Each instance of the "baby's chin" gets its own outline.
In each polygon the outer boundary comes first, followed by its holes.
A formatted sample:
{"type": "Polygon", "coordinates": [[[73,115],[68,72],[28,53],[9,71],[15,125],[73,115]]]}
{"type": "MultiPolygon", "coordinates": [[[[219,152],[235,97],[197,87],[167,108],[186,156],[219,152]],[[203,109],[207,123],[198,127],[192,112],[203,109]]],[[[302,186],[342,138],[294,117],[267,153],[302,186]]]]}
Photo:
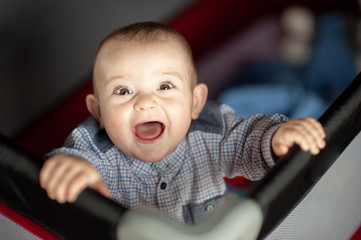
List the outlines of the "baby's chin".
{"type": "Polygon", "coordinates": [[[168,156],[176,149],[179,144],[178,142],[174,141],[167,141],[166,138],[161,140],[163,140],[164,141],[159,141],[155,143],[149,144],[133,144],[131,148],[129,147],[125,149],[123,149],[117,146],[120,150],[121,151],[132,158],[140,161],[152,163],[153,162],[157,162],[161,161],[168,156]]]}
{"type": "Polygon", "coordinates": [[[154,152],[156,153],[150,153],[152,152],[145,151],[145,153],[139,154],[127,154],[129,155],[133,158],[138,160],[140,161],[152,163],[153,162],[158,162],[162,160],[169,155],[172,151],[164,153],[163,154],[156,151],[154,152]]]}

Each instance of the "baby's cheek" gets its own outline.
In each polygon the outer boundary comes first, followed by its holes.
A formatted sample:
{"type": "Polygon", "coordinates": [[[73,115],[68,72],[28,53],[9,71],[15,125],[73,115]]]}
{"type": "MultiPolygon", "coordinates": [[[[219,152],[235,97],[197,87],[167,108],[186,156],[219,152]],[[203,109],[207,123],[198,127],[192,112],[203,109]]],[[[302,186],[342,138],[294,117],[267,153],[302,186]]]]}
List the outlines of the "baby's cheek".
{"type": "Polygon", "coordinates": [[[129,140],[131,132],[131,130],[128,124],[122,121],[121,120],[121,119],[112,118],[105,121],[104,120],[105,128],[105,129],[108,135],[114,144],[118,145],[123,144],[129,140]]]}

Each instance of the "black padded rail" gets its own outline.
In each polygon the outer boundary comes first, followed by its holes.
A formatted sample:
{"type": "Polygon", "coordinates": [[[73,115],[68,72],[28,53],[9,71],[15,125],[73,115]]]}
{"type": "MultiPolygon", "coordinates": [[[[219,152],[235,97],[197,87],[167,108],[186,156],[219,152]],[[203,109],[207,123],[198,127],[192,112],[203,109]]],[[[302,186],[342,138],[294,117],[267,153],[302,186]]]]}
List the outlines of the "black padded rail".
{"type": "Polygon", "coordinates": [[[126,209],[122,207],[118,204],[89,189],[85,190],[74,204],[59,204],[55,201],[49,199],[44,191],[40,186],[38,178],[43,161],[29,154],[14,144],[4,136],[0,135],[0,201],[17,212],[31,220],[62,239],[116,239],[116,227],[119,219],[126,209]]]}
{"type": "Polygon", "coordinates": [[[261,207],[264,213],[265,219],[259,237],[261,239],[268,235],[289,213],[298,204],[336,160],[341,153],[361,130],[361,75],[360,73],[344,91],[325,112],[319,119],[326,131],[326,140],[327,146],[316,157],[306,152],[301,151],[299,147],[295,147],[285,156],[279,160],[279,161],[262,180],[254,185],[247,193],[247,197],[255,200],[261,207]]]}

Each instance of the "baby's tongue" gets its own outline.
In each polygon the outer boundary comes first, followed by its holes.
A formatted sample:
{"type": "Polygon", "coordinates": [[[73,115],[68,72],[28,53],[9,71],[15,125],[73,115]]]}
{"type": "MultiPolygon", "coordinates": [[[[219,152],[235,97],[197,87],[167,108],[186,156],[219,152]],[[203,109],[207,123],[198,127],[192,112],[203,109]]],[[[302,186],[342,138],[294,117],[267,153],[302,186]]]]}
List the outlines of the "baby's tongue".
{"type": "Polygon", "coordinates": [[[142,124],[138,124],[135,128],[136,136],[142,139],[147,140],[153,139],[159,136],[162,132],[162,124],[159,122],[149,122],[142,124]]]}

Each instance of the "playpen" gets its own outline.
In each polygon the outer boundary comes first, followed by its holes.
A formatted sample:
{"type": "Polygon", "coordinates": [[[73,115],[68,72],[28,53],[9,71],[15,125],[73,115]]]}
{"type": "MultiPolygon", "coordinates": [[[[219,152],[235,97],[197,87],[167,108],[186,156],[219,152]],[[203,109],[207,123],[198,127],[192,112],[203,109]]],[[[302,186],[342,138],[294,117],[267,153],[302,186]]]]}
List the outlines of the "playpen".
{"type": "MultiPolygon", "coordinates": [[[[361,199],[361,188],[358,183],[361,164],[358,158],[360,141],[361,91],[361,76],[359,75],[319,118],[327,133],[327,147],[316,158],[295,148],[286,156],[259,182],[252,184],[242,178],[227,181],[240,186],[251,185],[242,198],[231,199],[224,209],[199,226],[186,226],[176,223],[159,213],[143,209],[130,211],[89,189],[83,192],[75,203],[61,205],[48,199],[38,182],[38,176],[42,161],[40,157],[53,148],[61,145],[69,132],[78,124],[88,116],[84,103],[85,95],[91,91],[90,81],[72,96],[12,140],[1,136],[0,155],[1,186],[0,191],[0,219],[1,239],[145,239],[235,239],[239,237],[245,239],[361,239],[360,234],[357,230],[361,222],[361,211],[358,205],[361,199]]],[[[173,19],[169,23],[185,36],[194,50],[196,61],[200,68],[200,78],[210,86],[210,99],[216,99],[220,92],[230,86],[231,81],[202,78],[207,75],[207,65],[220,60],[208,60],[221,55],[218,50],[237,36],[241,36],[240,43],[246,43],[247,38],[256,36],[258,40],[251,46],[240,48],[238,57],[227,53],[223,60],[227,63],[237,60],[240,66],[244,66],[245,59],[266,59],[275,55],[274,51],[280,32],[278,28],[263,19],[272,19],[290,5],[289,1],[276,0],[272,1],[235,1],[204,0],[197,3],[173,19]],[[252,30],[256,26],[267,26],[261,31],[252,30]]],[[[352,14],[358,11],[357,1],[293,1],[292,4],[302,4],[318,14],[336,10],[352,14]]]]}

